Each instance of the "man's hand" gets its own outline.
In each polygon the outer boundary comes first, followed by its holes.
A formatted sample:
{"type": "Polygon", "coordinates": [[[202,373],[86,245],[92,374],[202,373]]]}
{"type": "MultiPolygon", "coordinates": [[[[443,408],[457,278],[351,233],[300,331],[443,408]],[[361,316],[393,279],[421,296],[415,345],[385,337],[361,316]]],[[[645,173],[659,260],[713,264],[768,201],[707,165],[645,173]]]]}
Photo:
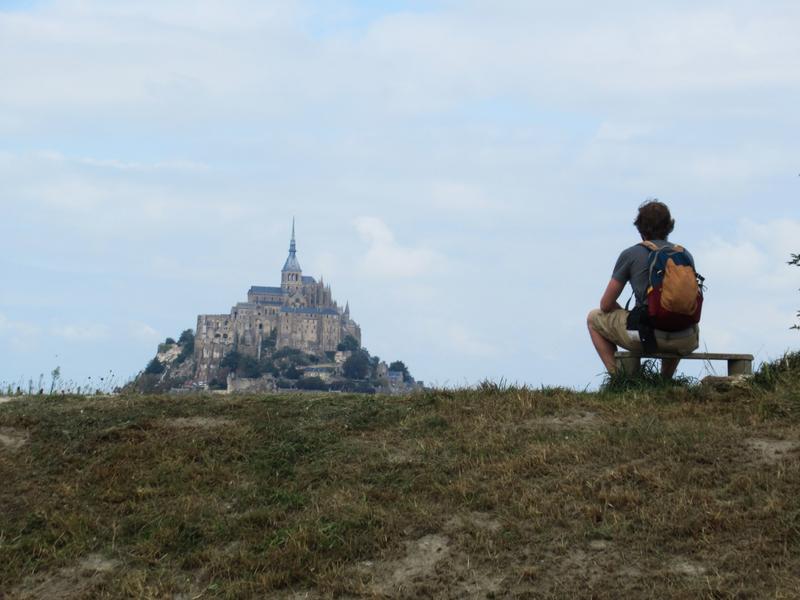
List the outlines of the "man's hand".
{"type": "Polygon", "coordinates": [[[617,301],[625,286],[625,284],[612,278],[609,282],[600,302],[600,309],[605,313],[613,312],[615,310],[622,308],[617,301]]]}

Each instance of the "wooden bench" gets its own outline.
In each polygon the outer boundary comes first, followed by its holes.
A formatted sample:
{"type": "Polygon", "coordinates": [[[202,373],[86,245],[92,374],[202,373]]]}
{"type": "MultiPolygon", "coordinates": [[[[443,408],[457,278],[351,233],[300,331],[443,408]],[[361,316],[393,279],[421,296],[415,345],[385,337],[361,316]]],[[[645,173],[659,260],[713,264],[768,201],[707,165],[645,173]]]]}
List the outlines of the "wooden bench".
{"type": "Polygon", "coordinates": [[[727,361],[727,376],[744,375],[752,374],[753,355],[749,354],[700,353],[694,353],[684,356],[662,353],[640,354],[624,351],[615,352],[616,367],[624,372],[632,375],[639,372],[641,358],[652,359],[675,359],[686,360],[727,361]]]}

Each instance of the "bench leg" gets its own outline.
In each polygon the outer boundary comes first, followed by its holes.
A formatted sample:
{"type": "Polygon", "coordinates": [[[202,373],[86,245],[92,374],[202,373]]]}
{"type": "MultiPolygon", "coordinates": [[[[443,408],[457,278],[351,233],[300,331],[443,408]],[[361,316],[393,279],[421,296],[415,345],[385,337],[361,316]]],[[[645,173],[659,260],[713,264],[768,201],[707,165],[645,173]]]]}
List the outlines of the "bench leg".
{"type": "Polygon", "coordinates": [[[743,375],[752,375],[752,361],[748,360],[728,360],[728,376],[743,375]]]}
{"type": "Polygon", "coordinates": [[[626,357],[624,358],[615,358],[618,371],[630,376],[638,376],[640,369],[640,357],[626,357]]]}

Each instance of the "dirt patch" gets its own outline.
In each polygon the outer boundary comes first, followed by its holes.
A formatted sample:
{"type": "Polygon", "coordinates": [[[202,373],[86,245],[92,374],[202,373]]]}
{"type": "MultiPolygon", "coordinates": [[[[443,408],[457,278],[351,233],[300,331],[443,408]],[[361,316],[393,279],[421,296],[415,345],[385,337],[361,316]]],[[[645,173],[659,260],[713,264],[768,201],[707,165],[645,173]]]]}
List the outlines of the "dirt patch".
{"type": "Polygon", "coordinates": [[[9,599],[20,600],[30,600],[47,598],[49,600],[69,600],[89,595],[93,588],[99,584],[108,574],[119,566],[119,562],[97,554],[92,554],[81,559],[75,566],[64,568],[52,573],[37,574],[30,576],[19,586],[9,594],[9,599]]]}
{"type": "MultiPolygon", "coordinates": [[[[431,596],[433,586],[441,590],[435,596],[445,598],[490,598],[500,590],[505,575],[476,568],[467,555],[453,549],[450,538],[437,534],[432,534],[411,542],[405,542],[405,556],[395,560],[362,563],[359,570],[371,578],[365,590],[369,595],[407,598],[431,596]],[[449,591],[442,592],[441,585],[449,591]]],[[[480,516],[461,517],[476,520],[484,527],[493,522],[485,515],[474,513],[480,516]]]]}
{"type": "Polygon", "coordinates": [[[789,440],[778,440],[762,438],[751,438],[745,440],[745,443],[756,456],[756,459],[760,462],[768,464],[773,464],[784,460],[788,460],[793,454],[797,454],[800,449],[800,442],[789,440]]]}
{"type": "Polygon", "coordinates": [[[409,464],[415,462],[415,458],[412,452],[401,447],[393,447],[391,448],[384,448],[386,461],[391,464],[409,464]]]}
{"type": "Polygon", "coordinates": [[[170,427],[180,429],[189,429],[193,428],[206,429],[211,429],[225,427],[234,425],[236,422],[232,420],[220,417],[181,417],[177,418],[167,419],[163,423],[170,427]]]}
{"type": "Polygon", "coordinates": [[[493,533],[499,531],[502,527],[501,523],[490,514],[481,512],[472,512],[465,515],[457,515],[450,519],[446,524],[446,528],[450,530],[455,530],[467,528],[472,528],[487,531],[493,533]]]}
{"type": "Polygon", "coordinates": [[[601,552],[593,551],[587,552],[581,549],[577,549],[570,552],[562,561],[558,571],[561,575],[577,577],[592,585],[601,579],[607,572],[608,563],[612,562],[607,553],[607,547],[601,552]]]}
{"type": "Polygon", "coordinates": [[[22,447],[28,442],[29,436],[27,432],[23,430],[5,427],[0,427],[0,446],[12,450],[16,450],[22,447]]]}
{"type": "Polygon", "coordinates": [[[12,397],[4,396],[0,396],[0,404],[10,402],[15,399],[12,397]]]}
{"type": "Polygon", "coordinates": [[[706,573],[707,569],[698,563],[683,559],[675,559],[669,566],[669,570],[674,574],[687,576],[690,577],[698,577],[702,576],[706,573]]]}
{"type": "Polygon", "coordinates": [[[563,557],[555,571],[559,577],[575,577],[583,581],[590,586],[594,586],[606,580],[611,573],[616,573],[616,577],[624,579],[636,579],[642,577],[642,570],[634,564],[624,561],[618,547],[611,541],[604,539],[594,539],[587,542],[586,548],[579,548],[571,550],[567,555],[563,557]]]}
{"type": "Polygon", "coordinates": [[[395,560],[374,562],[370,561],[361,564],[362,570],[372,576],[372,583],[370,587],[373,593],[391,596],[398,594],[408,594],[420,580],[433,574],[438,563],[450,554],[449,539],[443,535],[432,534],[423,537],[415,541],[405,542],[405,556],[395,560]]]}
{"type": "Polygon", "coordinates": [[[590,411],[584,411],[582,412],[564,415],[542,417],[531,422],[535,423],[557,427],[590,427],[597,424],[601,421],[600,415],[590,411]]]}

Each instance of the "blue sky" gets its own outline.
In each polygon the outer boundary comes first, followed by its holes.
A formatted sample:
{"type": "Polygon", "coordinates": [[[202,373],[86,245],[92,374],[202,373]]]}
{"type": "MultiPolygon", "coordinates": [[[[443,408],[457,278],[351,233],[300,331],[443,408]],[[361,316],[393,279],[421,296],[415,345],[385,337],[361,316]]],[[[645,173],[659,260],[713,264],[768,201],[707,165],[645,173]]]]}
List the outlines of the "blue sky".
{"type": "MultiPolygon", "coordinates": [[[[369,350],[387,359],[401,358],[426,382],[458,386],[489,378],[541,385],[596,386],[601,368],[585,335],[585,315],[598,301],[619,250],[637,240],[631,223],[639,202],[656,195],[670,205],[678,223],[673,238],[691,249],[709,285],[701,342],[711,351],[751,352],[766,360],[798,346],[797,332],[787,330],[800,303],[800,270],[785,265],[790,253],[799,251],[800,43],[800,7],[794,2],[608,2],[410,2],[221,2],[60,0],[52,2],[0,2],[0,355],[0,381],[20,381],[60,366],[66,378],[80,381],[112,371],[122,378],[132,375],[153,355],[158,341],[195,325],[196,314],[226,312],[253,285],[276,285],[286,253],[292,216],[297,216],[299,258],[307,274],[326,277],[339,301],[349,300],[369,350]]],[[[686,365],[686,373],[700,375],[702,366],[686,365]]]]}

